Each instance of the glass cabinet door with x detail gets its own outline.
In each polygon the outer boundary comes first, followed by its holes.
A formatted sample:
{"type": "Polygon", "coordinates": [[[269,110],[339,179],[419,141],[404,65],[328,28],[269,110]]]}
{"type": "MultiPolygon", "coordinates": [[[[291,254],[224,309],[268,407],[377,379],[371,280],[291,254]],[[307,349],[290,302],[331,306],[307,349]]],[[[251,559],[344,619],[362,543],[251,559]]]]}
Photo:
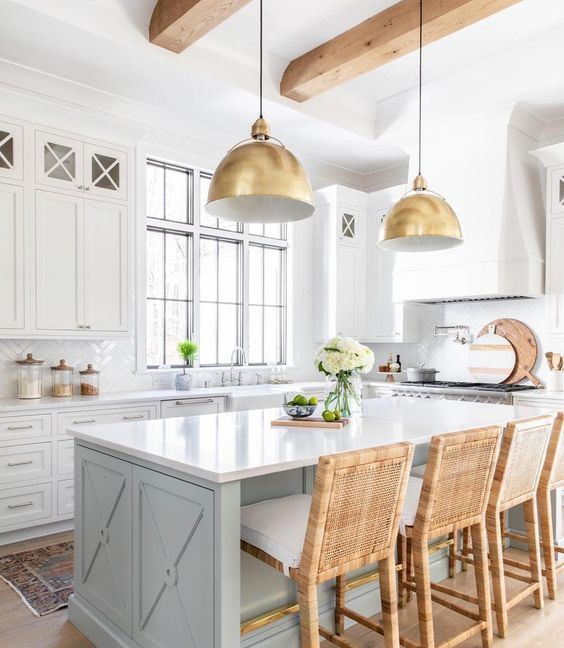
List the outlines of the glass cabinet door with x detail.
{"type": "Polygon", "coordinates": [[[88,194],[101,195],[122,200],[127,200],[127,190],[126,183],[127,173],[126,162],[127,156],[125,152],[101,147],[73,139],[47,133],[36,132],[36,180],[38,184],[56,187],[88,194]]]}
{"type": "Polygon", "coordinates": [[[21,126],[16,125],[6,122],[0,121],[0,178],[8,178],[18,180],[23,180],[23,130],[21,126]]]}

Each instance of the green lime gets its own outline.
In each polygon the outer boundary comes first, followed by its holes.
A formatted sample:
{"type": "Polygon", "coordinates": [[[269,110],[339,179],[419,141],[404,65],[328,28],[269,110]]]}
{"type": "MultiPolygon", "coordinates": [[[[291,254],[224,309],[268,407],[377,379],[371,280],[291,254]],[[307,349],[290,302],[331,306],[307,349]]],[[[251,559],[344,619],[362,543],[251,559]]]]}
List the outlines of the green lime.
{"type": "Polygon", "coordinates": [[[342,415],[340,411],[338,410],[333,411],[335,418],[336,421],[340,420],[342,415]]]}
{"type": "Polygon", "coordinates": [[[317,406],[318,404],[318,398],[314,396],[312,396],[309,400],[309,405],[313,406],[317,406]]]}
{"type": "Polygon", "coordinates": [[[306,397],[302,395],[298,395],[293,398],[295,404],[300,406],[304,406],[308,404],[308,401],[306,397]]]}
{"type": "Polygon", "coordinates": [[[295,404],[296,403],[292,400],[289,401],[285,404],[289,406],[294,406],[295,404]]]}
{"type": "Polygon", "coordinates": [[[332,422],[336,420],[334,412],[329,411],[325,411],[323,414],[323,417],[326,422],[332,422]]]}

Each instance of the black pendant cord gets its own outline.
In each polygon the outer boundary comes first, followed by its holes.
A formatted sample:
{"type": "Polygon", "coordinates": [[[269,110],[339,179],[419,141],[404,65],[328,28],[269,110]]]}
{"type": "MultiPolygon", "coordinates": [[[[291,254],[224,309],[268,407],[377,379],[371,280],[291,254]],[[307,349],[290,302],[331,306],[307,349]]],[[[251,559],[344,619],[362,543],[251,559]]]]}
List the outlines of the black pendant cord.
{"type": "Polygon", "coordinates": [[[259,0],[259,19],[260,23],[259,32],[259,45],[260,49],[259,64],[260,69],[259,86],[259,94],[260,98],[259,109],[259,114],[260,118],[263,118],[263,0],[259,0]]]}
{"type": "Polygon", "coordinates": [[[421,175],[422,143],[422,60],[423,38],[423,0],[420,0],[419,7],[420,11],[419,12],[420,23],[419,28],[419,119],[418,142],[419,147],[418,156],[418,175],[421,175]]]}

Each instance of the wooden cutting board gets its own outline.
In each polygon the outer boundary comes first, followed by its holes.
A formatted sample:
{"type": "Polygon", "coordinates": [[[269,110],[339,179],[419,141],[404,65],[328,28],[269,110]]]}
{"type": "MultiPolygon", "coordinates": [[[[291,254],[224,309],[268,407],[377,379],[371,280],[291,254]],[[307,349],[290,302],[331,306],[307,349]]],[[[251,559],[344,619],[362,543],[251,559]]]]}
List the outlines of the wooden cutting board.
{"type": "Polygon", "coordinates": [[[509,318],[504,318],[495,320],[484,326],[479,333],[479,336],[487,334],[491,325],[495,326],[496,334],[504,337],[510,342],[514,349],[516,354],[516,360],[514,370],[503,382],[509,384],[515,384],[526,378],[527,378],[537,387],[541,382],[531,373],[535,365],[537,359],[538,349],[536,339],[534,333],[522,322],[518,320],[509,318]]]}
{"type": "Polygon", "coordinates": [[[504,337],[490,331],[489,333],[479,336],[469,348],[469,371],[477,382],[496,384],[501,383],[510,376],[514,369],[516,361],[516,353],[510,342],[504,337]]]}
{"type": "Polygon", "coordinates": [[[294,427],[309,427],[328,428],[341,429],[349,423],[349,419],[343,418],[333,422],[328,422],[319,417],[311,417],[300,419],[295,419],[288,417],[283,417],[279,419],[275,419],[271,421],[271,426],[294,427]]]}

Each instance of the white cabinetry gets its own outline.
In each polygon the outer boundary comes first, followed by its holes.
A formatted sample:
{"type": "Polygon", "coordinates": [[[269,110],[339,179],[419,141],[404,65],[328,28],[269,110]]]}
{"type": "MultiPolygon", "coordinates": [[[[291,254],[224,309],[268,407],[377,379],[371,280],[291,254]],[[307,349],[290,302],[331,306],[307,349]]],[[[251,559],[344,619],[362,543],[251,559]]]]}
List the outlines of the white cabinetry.
{"type": "Polygon", "coordinates": [[[82,192],[123,200],[127,200],[127,154],[123,151],[102,147],[76,139],[65,137],[55,134],[36,131],[35,159],[36,163],[36,180],[37,184],[73,191],[82,192]]]}
{"type": "Polygon", "coordinates": [[[366,243],[367,275],[367,285],[364,327],[361,337],[363,341],[375,343],[406,342],[418,342],[420,338],[421,305],[393,302],[394,271],[397,253],[382,249],[377,246],[380,226],[384,217],[391,207],[405,192],[405,186],[401,185],[370,194],[368,206],[366,243]]]}
{"type": "Polygon", "coordinates": [[[15,180],[23,180],[23,127],[9,122],[0,121],[0,178],[15,180]]]}
{"type": "MultiPolygon", "coordinates": [[[[2,306],[0,310],[0,329],[15,329],[19,330],[24,328],[24,225],[23,198],[23,187],[0,183],[0,302],[2,306]]],[[[0,122],[0,165],[2,160],[2,126],[0,122]]]]}
{"type": "Polygon", "coordinates": [[[125,207],[119,204],[96,201],[54,192],[36,191],[36,279],[37,329],[51,331],[66,331],[96,333],[127,331],[127,216],[125,207]]]}
{"type": "Polygon", "coordinates": [[[547,247],[546,270],[546,283],[548,318],[548,330],[550,335],[559,338],[564,338],[564,257],[563,253],[564,247],[564,165],[550,169],[547,184],[549,189],[547,199],[547,247]]]}
{"type": "Polygon", "coordinates": [[[207,397],[205,398],[190,398],[161,401],[161,418],[193,416],[208,414],[221,413],[225,411],[225,397],[207,397]]]}
{"type": "Polygon", "coordinates": [[[316,342],[323,342],[335,335],[344,335],[356,338],[361,338],[365,313],[366,283],[366,193],[338,186],[332,186],[316,192],[316,212],[314,217],[315,255],[315,276],[322,281],[315,284],[314,305],[315,310],[314,329],[314,338],[316,342]]]}

